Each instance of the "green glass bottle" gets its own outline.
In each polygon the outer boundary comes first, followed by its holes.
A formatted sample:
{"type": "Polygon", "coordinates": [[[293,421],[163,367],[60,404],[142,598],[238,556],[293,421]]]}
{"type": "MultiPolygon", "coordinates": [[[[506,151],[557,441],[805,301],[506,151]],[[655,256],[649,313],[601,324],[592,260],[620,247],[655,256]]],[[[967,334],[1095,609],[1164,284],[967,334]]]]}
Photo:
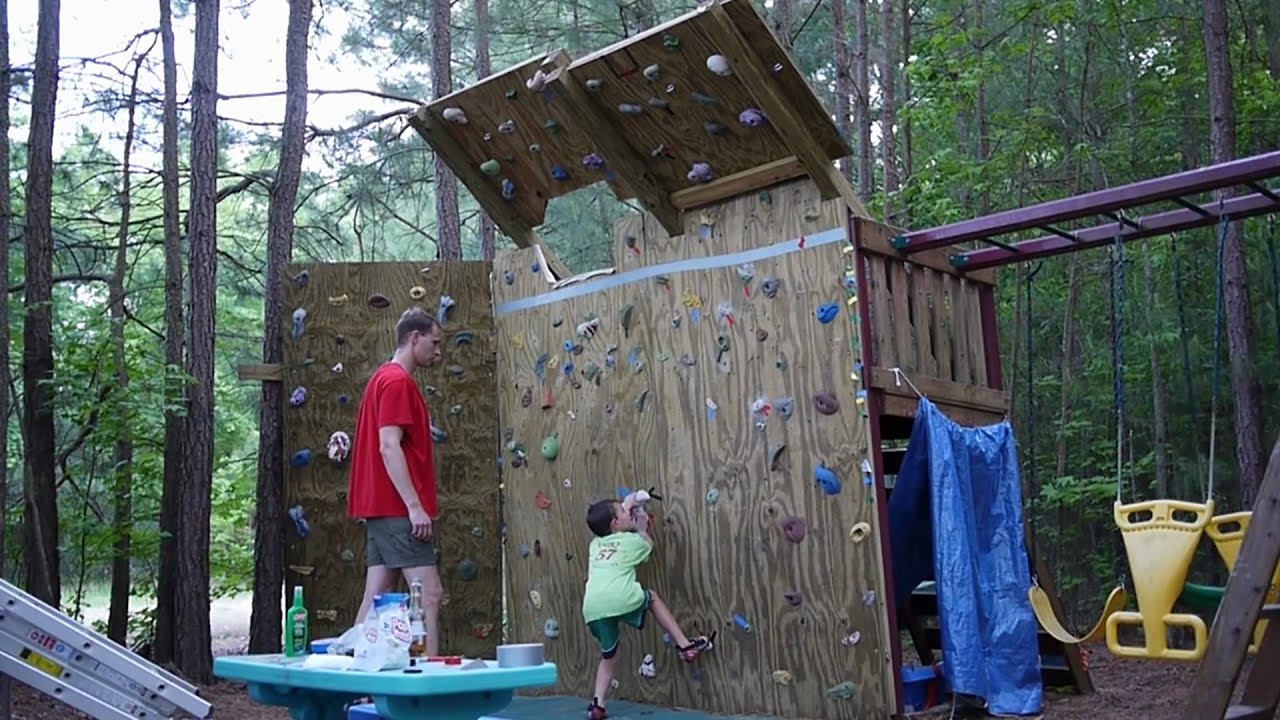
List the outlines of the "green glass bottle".
{"type": "Polygon", "coordinates": [[[286,613],[285,624],[285,643],[284,654],[289,657],[297,657],[307,654],[309,638],[309,623],[308,614],[303,599],[303,589],[300,585],[295,587],[293,603],[286,613]]]}

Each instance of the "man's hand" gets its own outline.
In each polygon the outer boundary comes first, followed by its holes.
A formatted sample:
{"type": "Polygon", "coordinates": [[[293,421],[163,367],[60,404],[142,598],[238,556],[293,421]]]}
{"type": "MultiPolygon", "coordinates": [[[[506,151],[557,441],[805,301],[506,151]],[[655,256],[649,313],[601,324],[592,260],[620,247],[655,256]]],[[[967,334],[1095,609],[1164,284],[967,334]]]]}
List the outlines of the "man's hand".
{"type": "Polygon", "coordinates": [[[411,533],[414,538],[423,541],[430,539],[433,531],[432,520],[421,506],[409,509],[409,517],[412,527],[411,533]]]}

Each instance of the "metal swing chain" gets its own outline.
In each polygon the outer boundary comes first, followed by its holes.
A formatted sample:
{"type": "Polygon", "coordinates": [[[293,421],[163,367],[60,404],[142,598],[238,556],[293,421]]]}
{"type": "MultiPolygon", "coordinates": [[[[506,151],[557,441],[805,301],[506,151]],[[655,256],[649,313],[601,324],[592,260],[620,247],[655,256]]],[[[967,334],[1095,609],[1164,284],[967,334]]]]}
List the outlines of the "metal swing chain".
{"type": "Polygon", "coordinates": [[[1216,425],[1220,392],[1220,364],[1224,306],[1224,273],[1226,240],[1231,220],[1228,215],[1222,214],[1219,224],[1217,266],[1217,276],[1212,387],[1208,474],[1206,502],[1213,499],[1216,438],[1216,425]]]}

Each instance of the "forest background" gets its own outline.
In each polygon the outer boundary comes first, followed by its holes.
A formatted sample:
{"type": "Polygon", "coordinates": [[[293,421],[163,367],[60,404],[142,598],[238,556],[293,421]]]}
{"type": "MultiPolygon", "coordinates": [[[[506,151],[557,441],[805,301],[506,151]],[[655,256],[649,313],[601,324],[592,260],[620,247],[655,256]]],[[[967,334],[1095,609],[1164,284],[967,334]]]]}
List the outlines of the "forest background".
{"type": "MultiPolygon", "coordinates": [[[[284,527],[281,428],[263,408],[281,402],[279,383],[239,383],[237,364],[280,360],[281,271],[287,262],[486,258],[510,245],[404,120],[417,105],[550,49],[582,55],[694,8],[690,0],[238,0],[181,0],[0,2],[0,94],[0,238],[0,329],[0,437],[0,572],[81,619],[94,606],[108,608],[103,630],[202,682],[210,676],[209,599],[254,591],[250,650],[279,648],[284,527]]],[[[841,165],[875,216],[900,227],[921,228],[1280,148],[1280,4],[1269,0],[774,0],[757,2],[855,149],[841,165]]],[[[1201,499],[1211,467],[1221,509],[1249,507],[1277,424],[1265,415],[1280,391],[1280,231],[1272,218],[1231,224],[1220,263],[1218,227],[1131,245],[1124,253],[1124,292],[1112,307],[1113,255],[1103,249],[1001,270],[999,301],[1002,344],[1033,525],[1073,620],[1089,619],[1123,567],[1110,510],[1119,482],[1126,497],[1201,499]],[[1116,383],[1116,339],[1123,343],[1121,384],[1116,383]],[[1216,300],[1220,268],[1225,289],[1221,311],[1216,300]],[[1210,421],[1218,441],[1210,465],[1210,421]]],[[[574,272],[610,266],[612,221],[634,209],[600,185],[552,202],[541,235],[574,272]]],[[[1222,571],[1208,558],[1194,577],[1222,581],[1222,571]]]]}

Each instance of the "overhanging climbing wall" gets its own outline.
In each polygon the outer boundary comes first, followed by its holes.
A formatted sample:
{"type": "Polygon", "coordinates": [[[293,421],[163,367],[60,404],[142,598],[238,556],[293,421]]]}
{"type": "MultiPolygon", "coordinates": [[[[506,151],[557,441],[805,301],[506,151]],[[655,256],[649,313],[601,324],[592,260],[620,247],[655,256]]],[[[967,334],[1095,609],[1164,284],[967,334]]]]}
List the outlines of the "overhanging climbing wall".
{"type": "Polygon", "coordinates": [[[543,641],[561,676],[555,691],[589,695],[599,652],[580,619],[590,536],[584,510],[595,499],[615,497],[619,486],[657,488],[657,550],[639,578],[667,600],[687,632],[719,630],[717,648],[691,668],[681,663],[657,624],[624,635],[619,696],[718,712],[763,713],[789,718],[885,718],[894,706],[880,531],[874,486],[864,484],[863,463],[869,456],[868,424],[854,378],[858,329],[846,303],[847,213],[840,201],[823,202],[813,183],[802,181],[689,215],[685,236],[668,237],[650,216],[620,222],[615,251],[616,273],[552,291],[534,264],[534,249],[503,254],[495,263],[494,287],[499,362],[499,402],[505,439],[503,472],[513,641],[543,641]],[[648,680],[637,672],[645,653],[656,657],[657,677],[648,680]],[[824,465],[841,485],[829,494],[817,479],[824,465]],[[551,461],[541,451],[546,437],[558,439],[559,454],[551,461]],[[799,537],[793,517],[802,518],[807,531],[799,537]]]}
{"type": "Polygon", "coordinates": [[[500,638],[501,594],[498,480],[493,457],[497,446],[495,368],[488,262],[428,263],[297,264],[290,266],[285,305],[289,312],[306,311],[300,332],[295,338],[293,317],[287,318],[284,364],[287,508],[302,508],[310,533],[302,538],[294,522],[287,527],[287,585],[302,584],[313,616],[312,634],[316,637],[334,636],[352,625],[362,597],[366,569],[364,530],[345,513],[350,462],[331,463],[326,448],[332,433],[342,431],[352,436],[363,387],[375,369],[394,354],[396,323],[403,311],[416,303],[436,315],[443,295],[454,299],[444,325],[443,362],[417,375],[436,426],[449,435],[435,445],[441,509],[435,529],[447,604],[442,612],[441,647],[448,652],[490,656],[500,638]],[[470,581],[460,578],[459,566],[469,559],[478,570],[470,581]],[[306,401],[296,408],[291,400],[298,387],[305,388],[306,401]],[[310,461],[304,465],[296,454],[309,449],[310,461]]]}

